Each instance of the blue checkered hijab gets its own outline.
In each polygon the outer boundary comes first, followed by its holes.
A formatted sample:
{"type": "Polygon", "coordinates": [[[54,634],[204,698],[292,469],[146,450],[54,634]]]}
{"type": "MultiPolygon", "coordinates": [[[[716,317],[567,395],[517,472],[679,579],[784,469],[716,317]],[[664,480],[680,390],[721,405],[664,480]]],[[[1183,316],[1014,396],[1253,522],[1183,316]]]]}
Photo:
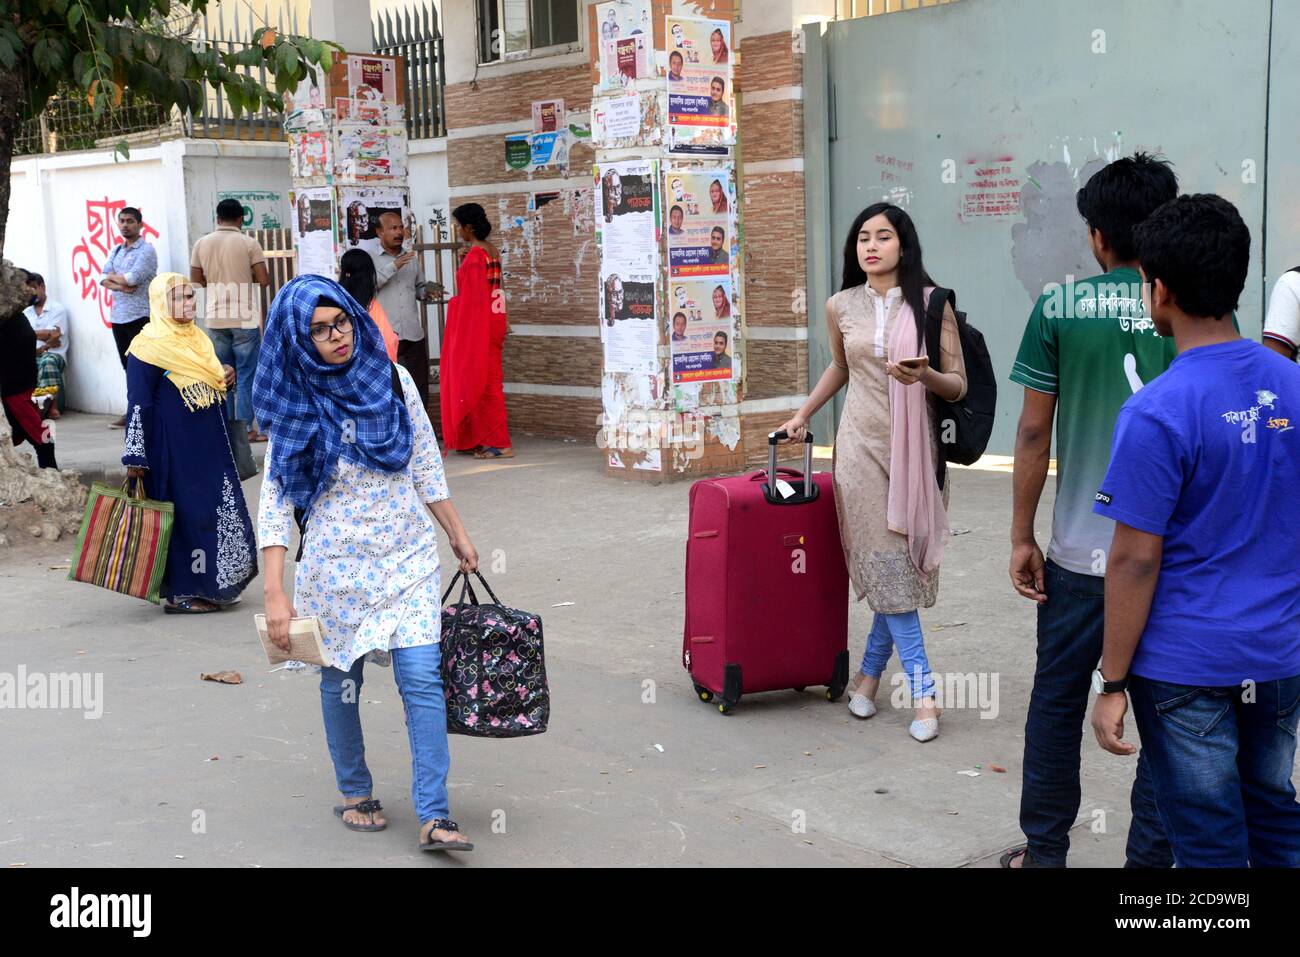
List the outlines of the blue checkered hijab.
{"type": "Polygon", "coordinates": [[[393,473],[406,468],[412,453],[412,424],[405,403],[393,394],[391,366],[378,328],[365,309],[334,280],[315,275],[301,275],[289,281],[277,294],[271,306],[253,385],[253,403],[256,420],[271,436],[272,461],[269,473],[278,476],[285,498],[305,510],[315,502],[329,482],[339,457],[371,469],[393,473]],[[309,334],[313,311],[322,297],[336,303],[353,319],[354,351],[350,361],[340,366],[324,363],[309,334]]]}

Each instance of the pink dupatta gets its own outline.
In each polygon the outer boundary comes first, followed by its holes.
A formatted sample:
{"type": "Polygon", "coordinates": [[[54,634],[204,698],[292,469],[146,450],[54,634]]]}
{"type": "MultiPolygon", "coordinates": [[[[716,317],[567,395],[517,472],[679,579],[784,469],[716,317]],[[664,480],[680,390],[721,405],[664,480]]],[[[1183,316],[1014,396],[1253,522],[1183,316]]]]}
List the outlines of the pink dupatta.
{"type": "MultiPolygon", "coordinates": [[[[935,474],[932,454],[927,389],[919,382],[906,386],[891,376],[888,382],[891,429],[887,523],[890,530],[907,536],[911,560],[923,577],[939,567],[950,528],[935,474]]],[[[918,355],[914,314],[904,298],[900,304],[888,345],[888,358],[891,363],[918,355]]],[[[933,287],[924,290],[927,303],[933,287]]]]}

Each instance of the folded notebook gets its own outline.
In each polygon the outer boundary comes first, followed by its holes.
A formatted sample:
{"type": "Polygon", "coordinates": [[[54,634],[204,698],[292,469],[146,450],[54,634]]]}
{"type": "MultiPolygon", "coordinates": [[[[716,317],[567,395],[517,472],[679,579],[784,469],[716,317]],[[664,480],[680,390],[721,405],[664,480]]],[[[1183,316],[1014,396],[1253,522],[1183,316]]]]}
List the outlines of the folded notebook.
{"type": "Polygon", "coordinates": [[[320,622],[316,616],[309,617],[291,618],[289,625],[290,651],[286,652],[270,641],[265,614],[255,614],[254,618],[259,637],[270,664],[274,665],[287,661],[301,661],[309,664],[324,665],[324,652],[320,622]]]}

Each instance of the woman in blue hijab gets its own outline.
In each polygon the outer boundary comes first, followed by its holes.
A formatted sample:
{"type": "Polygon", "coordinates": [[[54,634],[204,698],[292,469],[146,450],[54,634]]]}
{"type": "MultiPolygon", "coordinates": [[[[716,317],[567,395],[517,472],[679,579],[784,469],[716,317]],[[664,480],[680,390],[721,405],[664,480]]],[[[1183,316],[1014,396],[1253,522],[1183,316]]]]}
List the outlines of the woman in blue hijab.
{"type": "Polygon", "coordinates": [[[449,767],[444,694],[440,673],[440,582],[435,518],[465,572],[476,570],[479,558],[450,499],[435,433],[409,373],[388,360],[380,332],[365,309],[334,280],[306,274],[287,282],[272,303],[253,387],[254,413],[270,434],[257,523],[265,568],[266,617],[270,639],[287,651],[289,619],[300,616],[320,619],[325,657],[320,686],[327,741],[344,804],[333,809],[349,830],[376,831],[386,827],[365,760],[359,708],[363,663],[391,664],[404,705],[412,755],[412,799],[421,821],[419,845],[424,850],[473,850],[449,815],[446,781],[449,767]],[[295,518],[302,533],[292,602],[283,589],[283,568],[295,518]]]}

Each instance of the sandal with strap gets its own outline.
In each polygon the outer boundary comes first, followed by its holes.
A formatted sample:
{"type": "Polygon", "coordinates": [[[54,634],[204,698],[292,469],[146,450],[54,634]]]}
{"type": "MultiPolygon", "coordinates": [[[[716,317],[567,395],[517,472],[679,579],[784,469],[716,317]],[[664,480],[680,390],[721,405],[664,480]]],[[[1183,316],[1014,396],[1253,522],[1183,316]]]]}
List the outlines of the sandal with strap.
{"type": "Polygon", "coordinates": [[[512,448],[485,447],[474,454],[474,458],[482,460],[490,459],[513,458],[514,454],[512,448]]]}
{"type": "Polygon", "coordinates": [[[376,799],[367,799],[355,804],[346,804],[333,807],[335,815],[343,819],[344,826],[350,830],[366,832],[374,832],[384,830],[388,823],[374,823],[373,814],[383,810],[381,802],[376,799]],[[348,811],[355,811],[359,813],[371,815],[371,823],[359,824],[348,821],[343,815],[348,811]]]}
{"type": "MultiPolygon", "coordinates": [[[[425,841],[421,840],[418,844],[418,849],[424,851],[472,851],[474,847],[473,842],[435,841],[425,841]]],[[[456,833],[460,830],[457,823],[448,819],[435,819],[429,829],[429,834],[436,830],[441,830],[456,833]]]]}
{"type": "Polygon", "coordinates": [[[1012,862],[1018,858],[1021,858],[1019,869],[1041,867],[1029,853],[1028,845],[1024,844],[1012,848],[1002,854],[999,859],[999,866],[1005,869],[1013,869],[1012,862]]]}

